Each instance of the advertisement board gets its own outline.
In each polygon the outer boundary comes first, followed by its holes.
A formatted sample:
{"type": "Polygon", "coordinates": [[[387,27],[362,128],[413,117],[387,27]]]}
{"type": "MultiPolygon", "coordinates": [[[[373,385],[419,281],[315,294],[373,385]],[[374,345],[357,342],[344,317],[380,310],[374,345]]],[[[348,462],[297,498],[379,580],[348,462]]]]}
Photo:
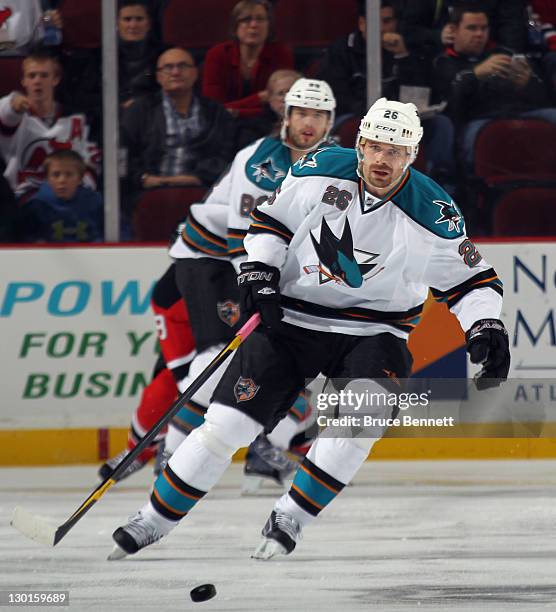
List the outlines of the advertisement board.
{"type": "Polygon", "coordinates": [[[153,285],[170,263],[163,247],[0,249],[0,331],[2,339],[2,395],[0,399],[0,429],[126,426],[142,390],[149,379],[157,357],[157,342],[149,303],[153,285]]]}
{"type": "MultiPolygon", "coordinates": [[[[45,441],[45,431],[61,451],[50,460],[61,463],[73,460],[99,460],[121,447],[133,411],[150,376],[159,353],[149,301],[154,284],[170,263],[164,246],[125,246],[69,248],[7,248],[0,250],[0,329],[2,340],[2,393],[0,401],[0,462],[48,462],[48,453],[28,450],[45,441]]],[[[526,379],[520,392],[525,399],[556,402],[556,389],[549,383],[556,370],[556,335],[554,312],[556,301],[556,242],[487,242],[477,242],[481,255],[494,266],[504,283],[504,304],[502,316],[509,333],[512,358],[510,377],[526,379]]],[[[409,346],[414,358],[414,376],[429,378],[470,378],[478,368],[467,363],[464,335],[455,317],[441,304],[428,300],[421,321],[410,337],[409,346]]],[[[529,442],[510,450],[531,457],[537,451],[544,457],[556,451],[550,439],[540,452],[529,442]]],[[[469,444],[452,440],[446,447],[447,456],[457,447],[463,457],[469,444]]],[[[428,457],[430,442],[414,448],[416,456],[428,457]]],[[[403,453],[413,447],[405,441],[403,453]]],[[[389,446],[382,443],[378,451],[389,446]]]]}

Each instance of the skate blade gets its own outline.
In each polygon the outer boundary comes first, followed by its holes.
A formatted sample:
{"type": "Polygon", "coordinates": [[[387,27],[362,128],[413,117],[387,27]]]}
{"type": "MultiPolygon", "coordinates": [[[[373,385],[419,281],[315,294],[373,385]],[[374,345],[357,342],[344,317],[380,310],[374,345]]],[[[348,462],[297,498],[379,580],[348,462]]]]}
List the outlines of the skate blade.
{"type": "Polygon", "coordinates": [[[51,546],[55,545],[56,528],[40,517],[36,515],[32,514],[21,507],[16,507],[9,524],[28,538],[44,545],[51,546]]]}
{"type": "Polygon", "coordinates": [[[290,487],[292,480],[285,480],[282,484],[271,478],[246,474],[242,485],[241,494],[243,496],[257,495],[263,492],[262,489],[268,486],[275,491],[280,490],[286,492],[290,487]]]}
{"type": "Polygon", "coordinates": [[[245,475],[242,485],[241,493],[243,496],[256,495],[261,492],[265,478],[257,476],[245,475]]]}
{"type": "Polygon", "coordinates": [[[113,549],[109,555],[108,554],[107,560],[111,561],[118,560],[122,559],[128,556],[128,555],[129,554],[120,547],[121,546],[115,545],[113,549]]]}
{"type": "Polygon", "coordinates": [[[255,551],[250,557],[254,559],[264,560],[268,560],[276,556],[281,555],[286,555],[287,552],[284,546],[275,540],[267,538],[264,538],[255,551]]]}

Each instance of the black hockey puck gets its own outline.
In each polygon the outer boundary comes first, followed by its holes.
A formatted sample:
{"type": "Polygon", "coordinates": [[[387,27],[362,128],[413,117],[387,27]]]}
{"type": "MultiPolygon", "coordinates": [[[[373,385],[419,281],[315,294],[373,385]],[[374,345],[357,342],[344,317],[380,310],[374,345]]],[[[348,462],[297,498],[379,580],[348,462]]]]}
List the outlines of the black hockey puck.
{"type": "Polygon", "coordinates": [[[195,588],[190,591],[190,596],[193,602],[199,602],[208,600],[212,598],[216,595],[216,590],[214,584],[205,584],[199,586],[195,588]]]}

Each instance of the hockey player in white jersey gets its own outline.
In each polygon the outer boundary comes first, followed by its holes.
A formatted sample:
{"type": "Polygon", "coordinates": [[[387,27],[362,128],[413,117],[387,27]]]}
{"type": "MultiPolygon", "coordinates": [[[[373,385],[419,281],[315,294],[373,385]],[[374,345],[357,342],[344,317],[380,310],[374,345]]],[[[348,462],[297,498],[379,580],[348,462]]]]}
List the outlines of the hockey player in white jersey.
{"type": "MultiPolygon", "coordinates": [[[[305,156],[293,166],[275,196],[255,210],[245,244],[248,257],[238,277],[243,314],[260,312],[262,323],[236,353],[216,389],[203,423],[177,450],[155,488],[156,497],[112,537],[129,554],[165,536],[217,482],[229,464],[233,453],[280,419],[305,381],[322,372],[334,379],[367,379],[373,391],[388,391],[388,385],[409,375],[411,360],[405,340],[419,318],[429,287],[436,298],[445,301],[465,331],[471,362],[482,364],[478,387],[498,384],[507,377],[510,357],[507,333],[500,319],[503,287],[494,270],[485,262],[465,233],[464,221],[456,204],[436,183],[410,167],[415,158],[422,131],[416,106],[382,99],[375,102],[361,122],[355,150],[327,148],[305,156]]],[[[263,559],[292,552],[303,527],[311,522],[354,477],[377,438],[319,436],[297,472],[290,490],[278,500],[263,531],[263,541],[253,556],[263,559]]]]}
{"type": "MultiPolygon", "coordinates": [[[[264,202],[280,185],[292,164],[305,154],[324,144],[332,146],[333,142],[327,140],[334,120],[335,99],[328,84],[318,80],[301,78],[295,81],[285,96],[284,115],[279,134],[259,139],[239,152],[229,170],[214,188],[204,204],[192,206],[185,225],[169,253],[176,261],[176,280],[181,293],[186,300],[197,351],[188,375],[180,384],[180,391],[184,390],[231,339],[238,328],[239,316],[236,275],[232,261],[237,271],[246,254],[242,244],[250,223],[250,215],[254,208],[264,202]]],[[[287,449],[291,440],[303,428],[308,406],[302,393],[296,400],[285,417],[269,436],[260,436],[250,448],[245,466],[246,478],[243,491],[253,492],[260,486],[265,476],[279,482],[296,467],[279,449],[287,449]]],[[[173,419],[166,437],[163,465],[189,433],[202,423],[215,385],[226,367],[222,367],[211,379],[173,419]]]]}

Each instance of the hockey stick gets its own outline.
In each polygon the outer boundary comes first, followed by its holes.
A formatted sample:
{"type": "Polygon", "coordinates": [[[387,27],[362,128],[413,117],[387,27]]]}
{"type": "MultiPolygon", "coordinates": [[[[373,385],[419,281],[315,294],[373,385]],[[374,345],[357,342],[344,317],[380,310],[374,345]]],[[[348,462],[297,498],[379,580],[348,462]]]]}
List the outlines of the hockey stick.
{"type": "Polygon", "coordinates": [[[28,538],[49,546],[55,546],[107,491],[134,460],[151,442],[168,422],[224,362],[231,352],[236,350],[258,325],[260,321],[260,313],[255,313],[237,333],[230,343],[223,349],[176,400],[168,410],[145,435],[121,462],[117,465],[112,474],[99,485],[67,520],[56,528],[39,516],[34,515],[19,507],[15,508],[10,524],[28,538]]]}

